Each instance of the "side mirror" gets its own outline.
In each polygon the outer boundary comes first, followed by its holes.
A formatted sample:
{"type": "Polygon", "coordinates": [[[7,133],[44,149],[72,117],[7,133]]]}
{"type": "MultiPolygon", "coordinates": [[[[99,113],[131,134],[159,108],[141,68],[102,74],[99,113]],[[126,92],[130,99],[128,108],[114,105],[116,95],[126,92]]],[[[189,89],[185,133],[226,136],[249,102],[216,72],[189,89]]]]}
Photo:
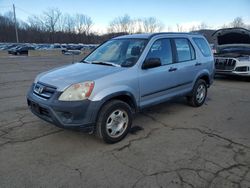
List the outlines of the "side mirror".
{"type": "Polygon", "coordinates": [[[160,58],[148,58],[150,59],[146,59],[143,64],[142,67],[142,69],[148,69],[157,67],[161,66],[161,62],[160,58]]]}

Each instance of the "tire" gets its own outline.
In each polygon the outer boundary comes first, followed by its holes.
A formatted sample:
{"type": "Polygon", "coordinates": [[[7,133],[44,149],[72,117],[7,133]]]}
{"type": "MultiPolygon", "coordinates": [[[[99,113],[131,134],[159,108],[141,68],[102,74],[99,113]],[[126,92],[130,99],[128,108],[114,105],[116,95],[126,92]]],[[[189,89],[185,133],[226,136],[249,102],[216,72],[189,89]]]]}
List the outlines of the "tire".
{"type": "Polygon", "coordinates": [[[206,99],[207,95],[207,85],[205,81],[201,79],[197,81],[194,86],[190,96],[187,96],[187,99],[190,105],[194,107],[198,107],[202,106],[206,99]]]}
{"type": "Polygon", "coordinates": [[[128,133],[131,127],[132,121],[132,111],[130,106],[126,103],[122,101],[118,100],[112,100],[103,106],[99,114],[96,126],[96,130],[97,136],[101,138],[105,142],[111,144],[121,141],[128,133]]]}

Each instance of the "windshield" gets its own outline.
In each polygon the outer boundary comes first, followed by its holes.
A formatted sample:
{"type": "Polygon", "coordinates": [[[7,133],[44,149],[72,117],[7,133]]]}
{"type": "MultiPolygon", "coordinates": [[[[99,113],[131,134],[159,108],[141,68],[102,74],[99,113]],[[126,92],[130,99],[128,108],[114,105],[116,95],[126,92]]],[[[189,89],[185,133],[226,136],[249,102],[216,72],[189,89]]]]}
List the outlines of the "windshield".
{"type": "Polygon", "coordinates": [[[98,63],[102,64],[107,63],[114,64],[119,66],[128,67],[132,66],[136,63],[140,56],[143,50],[146,45],[147,41],[146,39],[115,39],[106,42],[98,48],[86,58],[85,57],[84,62],[98,64],[98,63]]]}

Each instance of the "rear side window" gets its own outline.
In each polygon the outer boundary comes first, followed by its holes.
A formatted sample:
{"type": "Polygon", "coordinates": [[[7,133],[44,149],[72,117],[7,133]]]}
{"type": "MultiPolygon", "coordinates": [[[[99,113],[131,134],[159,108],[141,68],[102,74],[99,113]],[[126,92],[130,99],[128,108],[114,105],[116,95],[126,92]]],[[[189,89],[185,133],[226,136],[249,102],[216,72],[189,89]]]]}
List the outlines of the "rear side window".
{"type": "Polygon", "coordinates": [[[177,61],[180,62],[187,61],[195,59],[195,54],[194,49],[190,43],[188,39],[182,38],[178,38],[180,39],[174,39],[176,48],[177,57],[177,61]]]}
{"type": "Polygon", "coordinates": [[[203,38],[193,38],[193,39],[195,43],[198,47],[202,53],[203,55],[203,56],[207,57],[211,56],[211,53],[210,48],[207,43],[203,38]]]}

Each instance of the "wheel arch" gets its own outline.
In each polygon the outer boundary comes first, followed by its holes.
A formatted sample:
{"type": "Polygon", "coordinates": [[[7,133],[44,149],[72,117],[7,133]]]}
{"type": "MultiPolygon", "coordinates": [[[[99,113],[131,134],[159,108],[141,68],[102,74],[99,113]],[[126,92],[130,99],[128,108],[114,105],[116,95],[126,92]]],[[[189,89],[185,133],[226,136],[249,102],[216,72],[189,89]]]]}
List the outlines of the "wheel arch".
{"type": "Polygon", "coordinates": [[[208,87],[210,86],[210,79],[208,75],[209,74],[204,74],[200,76],[199,79],[201,79],[205,81],[208,87]]]}
{"type": "Polygon", "coordinates": [[[95,119],[96,121],[98,117],[100,113],[100,112],[104,105],[113,100],[120,100],[126,103],[131,107],[132,113],[138,112],[139,110],[136,100],[132,93],[125,91],[119,91],[121,92],[116,92],[111,94],[107,96],[102,99],[100,104],[98,108],[98,113],[96,115],[95,119]]]}
{"type": "Polygon", "coordinates": [[[207,85],[207,87],[210,87],[211,83],[211,80],[209,74],[206,72],[201,73],[195,80],[195,83],[194,84],[199,80],[201,79],[205,81],[207,85]]]}

